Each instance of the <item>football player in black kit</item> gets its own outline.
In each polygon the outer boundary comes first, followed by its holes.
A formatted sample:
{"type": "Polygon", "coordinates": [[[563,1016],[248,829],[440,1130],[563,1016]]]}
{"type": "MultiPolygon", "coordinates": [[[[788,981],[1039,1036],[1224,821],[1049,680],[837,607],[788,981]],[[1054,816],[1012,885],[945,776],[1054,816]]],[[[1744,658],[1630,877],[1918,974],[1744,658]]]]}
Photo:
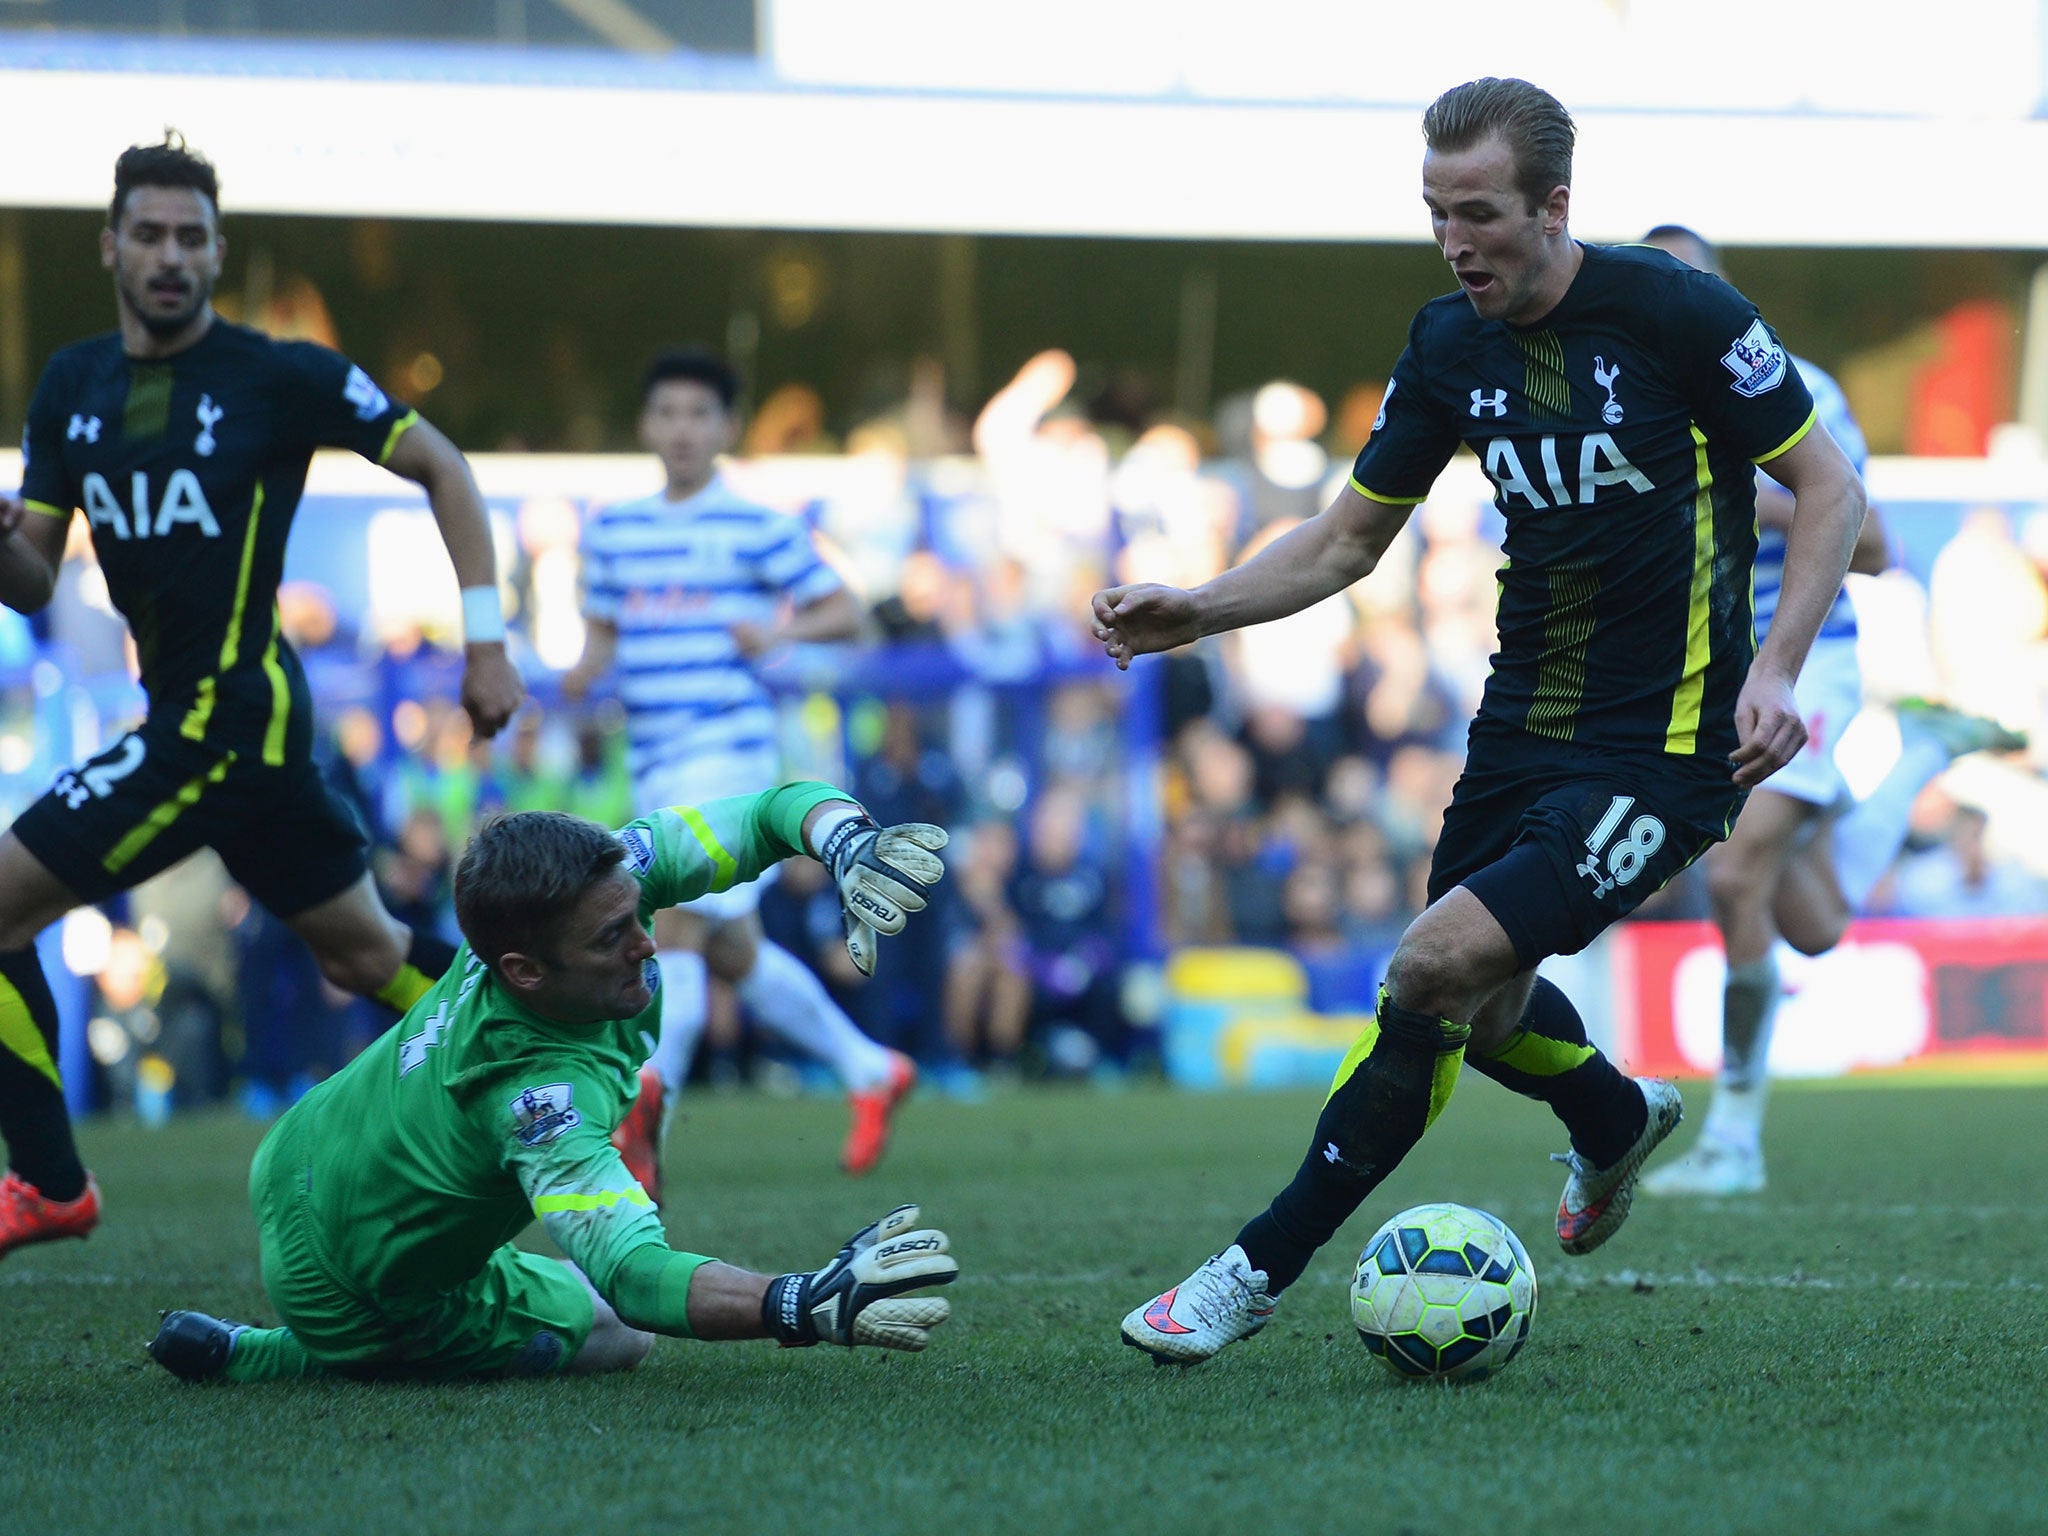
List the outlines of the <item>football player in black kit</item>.
{"type": "Polygon", "coordinates": [[[1163,1363],[1195,1364],[1265,1325],[1279,1295],[1423,1134],[1450,1096],[1463,1062],[1554,1109],[1572,1138],[1556,1230],[1566,1253],[1589,1253],[1626,1218],[1639,1165],[1681,1118],[1671,1084],[1625,1077],[1590,1043],[1572,1002],[1534,970],[1547,955],[1577,952],[1727,833],[1748,791],[1794,755],[1805,740],[1792,685],[1845,572],[1865,508],[1861,481],[1824,429],[1774,333],[1736,290],[1651,248],[1581,245],[1567,230],[1574,124],[1554,98],[1521,80],[1480,79],[1446,92],[1424,114],[1423,192],[1436,240],[1461,285],[1417,314],[1372,435],[1333,506],[1250,561],[1191,592],[1149,584],[1096,595],[1095,632],[1116,661],[1297,612],[1367,575],[1462,441],[1479,457],[1506,522],[1496,655],[1433,863],[1429,908],[1408,927],[1391,960],[1374,1019],[1341,1065],[1299,1172],[1221,1254],[1123,1320],[1123,1338],[1163,1363]],[[1753,466],[1760,464],[1796,495],[1780,607],[1761,647],[1751,634],[1750,569],[1756,546],[1753,466]]]}
{"type": "Polygon", "coordinates": [[[115,280],[119,330],[63,349],[47,365],[29,406],[21,497],[0,499],[0,601],[27,613],[49,601],[74,510],[84,511],[111,597],[134,633],[148,705],[145,723],[58,780],[0,836],[0,1127],[10,1162],[0,1186],[0,1255],[24,1243],[87,1233],[99,1218],[99,1193],[78,1159],[60,1086],[54,1001],[33,946],[37,933],[65,912],[137,884],[202,846],[214,847],[237,880],[305,939],[329,981],[404,1011],[446,967],[453,951],[435,936],[411,931],[387,913],[367,872],[363,832],[312,762],[312,705],[299,661],[280,633],[275,600],[288,533],[315,447],[347,447],[424,486],[462,589],[467,647],[462,700],[480,734],[495,734],[521,703],[524,685],[505,651],[492,546],[480,495],[460,451],[341,355],[310,343],[284,343],[217,317],[210,300],[224,257],[214,167],[170,136],[121,155],[100,256],[115,280]]]}

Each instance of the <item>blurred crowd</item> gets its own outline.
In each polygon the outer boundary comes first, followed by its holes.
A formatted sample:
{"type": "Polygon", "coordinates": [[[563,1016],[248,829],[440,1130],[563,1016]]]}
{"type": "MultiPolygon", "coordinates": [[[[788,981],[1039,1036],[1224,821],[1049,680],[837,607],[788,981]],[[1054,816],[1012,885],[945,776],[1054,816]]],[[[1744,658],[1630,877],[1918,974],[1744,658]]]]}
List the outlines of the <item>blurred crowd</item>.
{"type": "MultiPolygon", "coordinates": [[[[834,657],[787,656],[774,664],[789,772],[846,782],[882,821],[937,821],[955,833],[942,897],[864,980],[845,959],[835,895],[807,860],[785,865],[761,908],[768,934],[809,962],[868,1032],[919,1057],[932,1081],[970,1095],[993,1077],[1119,1077],[1156,1060],[1157,960],[1183,945],[1286,948],[1307,971],[1313,1006],[1343,1009],[1369,997],[1393,942],[1422,904],[1429,861],[1487,671],[1501,528],[1476,468],[1458,465],[1368,580],[1288,620],[1190,647],[1126,677],[1109,669],[1087,631],[1089,594],[1116,581],[1199,582],[1254,554],[1326,503],[1370,427],[1380,390],[1363,385],[1336,408],[1285,381],[1225,402],[1210,422],[1181,422],[1113,385],[1082,399],[1071,359],[1054,351],[1032,359],[969,426],[920,396],[829,444],[799,388],[770,395],[728,477],[741,492],[801,515],[872,614],[868,638],[834,657]]],[[[500,810],[560,808],[616,825],[636,814],[613,705],[571,710],[550,683],[581,647],[574,572],[579,509],[542,496],[507,507],[518,554],[508,578],[535,700],[496,743],[473,740],[429,618],[351,608],[308,584],[287,588],[284,615],[315,676],[330,767],[372,835],[377,879],[398,918],[452,936],[451,869],[478,819],[500,810]]],[[[209,1099],[234,1087],[253,1111],[268,1113],[386,1027],[388,1014],[327,988],[294,938],[201,858],[66,931],[67,964],[94,979],[91,1046],[115,1099],[209,1099]]],[[[2048,681],[2048,513],[1964,515],[1922,585],[1901,571],[1858,587],[1871,696],[1938,695],[2041,736],[2048,681]]],[[[1879,910],[1914,916],[2040,912],[2041,874],[2018,853],[2048,847],[2048,793],[2027,765],[1963,763],[1923,797],[1916,846],[1878,893],[1879,910]]],[[[82,673],[119,668],[122,642],[82,539],[36,644],[82,673]]],[[[794,1081],[727,998],[716,1001],[698,1070],[713,1084],[794,1081]]],[[[8,745],[27,725],[0,718],[0,775],[19,804],[47,783],[40,743],[8,745]]],[[[1876,707],[1846,751],[1851,784],[1880,776],[1897,739],[1876,707]]],[[[1699,882],[1682,876],[1643,915],[1705,916],[1699,882]]]]}

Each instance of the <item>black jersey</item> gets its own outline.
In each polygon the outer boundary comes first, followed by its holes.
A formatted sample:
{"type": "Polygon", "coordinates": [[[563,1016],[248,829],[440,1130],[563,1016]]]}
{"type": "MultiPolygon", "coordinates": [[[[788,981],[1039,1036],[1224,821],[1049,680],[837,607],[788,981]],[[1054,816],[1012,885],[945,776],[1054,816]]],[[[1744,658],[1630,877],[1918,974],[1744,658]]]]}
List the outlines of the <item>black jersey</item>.
{"type": "Polygon", "coordinates": [[[1796,445],[1816,420],[1808,390],[1759,312],[1731,286],[1650,247],[1585,245],[1582,265],[1562,301],[1536,326],[1482,320],[1461,293],[1433,300],[1416,316],[1373,434],[1358,458],[1351,483],[1363,496],[1397,505],[1421,501],[1462,440],[1478,455],[1507,524],[1497,618],[1499,639],[1480,713],[1542,737],[1600,750],[1644,751],[1715,760],[1718,775],[1737,744],[1733,709],[1753,652],[1750,575],[1757,544],[1754,465],[1796,445]]]}
{"type": "Polygon", "coordinates": [[[310,744],[310,712],[302,668],[280,633],[275,603],[288,535],[314,448],[347,447],[381,464],[417,415],[387,395],[345,357],[312,343],[280,341],[217,318],[196,344],[169,358],[143,360],[126,356],[118,332],[74,344],[52,357],[32,398],[24,441],[23,496],[33,511],[68,519],[75,507],[85,512],[112,600],[134,631],[153,725],[172,726],[192,741],[273,764],[310,744]]]}

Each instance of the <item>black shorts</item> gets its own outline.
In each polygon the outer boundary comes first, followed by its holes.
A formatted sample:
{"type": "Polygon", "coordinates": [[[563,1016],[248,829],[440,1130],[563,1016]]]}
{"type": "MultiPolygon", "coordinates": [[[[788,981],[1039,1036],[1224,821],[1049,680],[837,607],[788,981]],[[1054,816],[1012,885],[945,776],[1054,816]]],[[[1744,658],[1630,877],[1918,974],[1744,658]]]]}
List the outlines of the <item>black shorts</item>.
{"type": "Polygon", "coordinates": [[[348,889],[367,870],[365,835],[353,810],[329,785],[309,754],[297,754],[274,766],[188,740],[176,732],[146,723],[88,761],[59,775],[52,788],[22,812],[11,828],[17,837],[83,903],[94,903],[137,885],[203,846],[214,848],[235,880],[275,915],[288,919],[348,889]]]}
{"type": "Polygon", "coordinates": [[[1716,765],[1652,754],[1613,754],[1571,749],[1482,718],[1472,726],[1467,759],[1435,850],[1427,896],[1433,902],[1459,884],[1472,891],[1505,929],[1525,970],[1550,955],[1577,953],[1610,924],[1630,912],[1729,832],[1746,796],[1716,765]]]}

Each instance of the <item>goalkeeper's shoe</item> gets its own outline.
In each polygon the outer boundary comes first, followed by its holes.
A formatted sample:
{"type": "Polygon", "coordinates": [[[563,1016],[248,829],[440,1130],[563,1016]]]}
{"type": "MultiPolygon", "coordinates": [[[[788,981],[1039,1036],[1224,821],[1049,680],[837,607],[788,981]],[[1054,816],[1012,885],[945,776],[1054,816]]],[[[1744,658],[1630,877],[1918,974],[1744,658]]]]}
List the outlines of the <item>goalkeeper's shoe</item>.
{"type": "Polygon", "coordinates": [[[1650,1153],[1674,1130],[1683,1118],[1683,1107],[1677,1088],[1666,1080],[1647,1078],[1635,1080],[1645,1099],[1646,1127],[1628,1150],[1614,1163],[1596,1170],[1576,1150],[1552,1155],[1552,1160],[1566,1165],[1570,1171],[1558,1208],[1556,1228],[1560,1245],[1567,1254],[1585,1255],[1606,1242],[1627,1218],[1639,1170],[1650,1153]]]}
{"type": "Polygon", "coordinates": [[[853,1091],[849,1095],[851,1121],[840,1164],[849,1175],[865,1175],[876,1166],[888,1145],[893,1111],[915,1086],[919,1075],[913,1062],[900,1052],[890,1051],[890,1073],[883,1083],[871,1088],[853,1091]]]}
{"type": "Polygon", "coordinates": [[[195,1311],[177,1310],[163,1313],[158,1333],[144,1348],[151,1357],[182,1380],[193,1382],[217,1379],[223,1375],[237,1337],[249,1327],[195,1311]]]}
{"type": "Polygon", "coordinates": [[[1235,1244],[1203,1263],[1188,1279],[1126,1315],[1121,1331],[1124,1342],[1151,1355],[1155,1364],[1191,1366],[1206,1361],[1226,1346],[1259,1332],[1272,1318],[1278,1299],[1267,1292],[1268,1275],[1252,1267],[1243,1249],[1235,1244]]]}
{"type": "Polygon", "coordinates": [[[853,1235],[829,1264],[813,1273],[793,1272],[770,1281],[761,1308],[767,1333],[787,1347],[803,1347],[819,1343],[862,1344],[916,1352],[928,1346],[930,1330],[944,1323],[950,1315],[949,1303],[941,1297],[909,1296],[903,1293],[953,1282],[959,1272],[943,1231],[919,1227],[920,1207],[906,1203],[853,1235]]]}
{"type": "Polygon", "coordinates": [[[1641,1191],[1653,1196],[1719,1198],[1760,1193],[1765,1187],[1765,1168],[1761,1147],[1738,1145],[1706,1132],[1681,1159],[1657,1169],[1641,1178],[1641,1191]]]}
{"type": "Polygon", "coordinates": [[[638,1095],[611,1136],[611,1141],[629,1172],[657,1207],[662,1203],[659,1154],[663,1115],[664,1083],[654,1068],[643,1066],[640,1071],[638,1095]]]}
{"type": "Polygon", "coordinates": [[[10,1169],[0,1181],[0,1257],[21,1246],[69,1237],[84,1238],[95,1228],[100,1216],[100,1198],[96,1183],[88,1173],[84,1191],[69,1201],[52,1201],[10,1169]]]}
{"type": "Polygon", "coordinates": [[[2029,738],[1990,718],[1971,714],[1923,699],[1911,698],[1898,701],[1894,708],[1901,728],[1918,731],[1935,739],[1952,759],[1980,751],[2007,753],[2026,750],[2029,738]]]}

